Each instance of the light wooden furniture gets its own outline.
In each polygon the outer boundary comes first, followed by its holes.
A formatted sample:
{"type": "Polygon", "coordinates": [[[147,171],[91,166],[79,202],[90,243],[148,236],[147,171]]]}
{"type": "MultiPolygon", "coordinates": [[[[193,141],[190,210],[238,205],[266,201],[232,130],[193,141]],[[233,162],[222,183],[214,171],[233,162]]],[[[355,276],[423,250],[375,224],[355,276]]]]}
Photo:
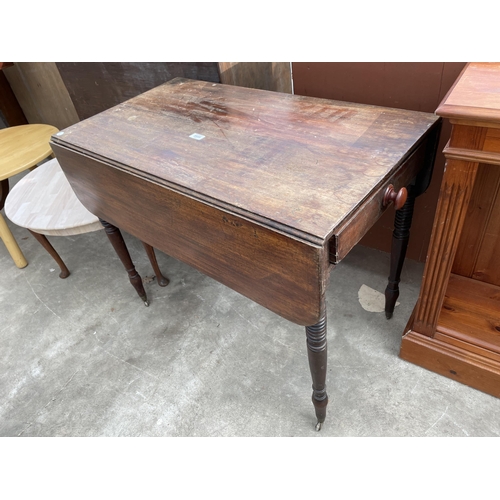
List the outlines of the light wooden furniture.
{"type": "Polygon", "coordinates": [[[429,184],[441,119],[432,114],[333,101],[178,78],[68,128],[52,138],[52,148],[78,197],[90,212],[215,279],[292,322],[305,327],[318,431],[325,419],[328,400],[326,390],[327,345],[325,292],[331,269],[340,262],[387,208],[395,203],[401,216],[396,222],[395,239],[399,252],[395,259],[388,291],[389,303],[397,296],[400,271],[415,199],[429,184]]]}
{"type": "Polygon", "coordinates": [[[5,212],[8,218],[17,225],[45,235],[66,236],[86,233],[103,229],[98,218],[89,212],[78,200],[58,163],[55,158],[48,161],[21,179],[10,192],[5,203],[5,212]]]}
{"type": "Polygon", "coordinates": [[[419,299],[402,340],[400,356],[404,359],[500,398],[500,63],[470,63],[464,70],[437,110],[437,114],[449,119],[453,126],[451,138],[444,151],[447,161],[432,233],[419,299]]]}
{"type": "MultiPolygon", "coordinates": [[[[129,274],[130,281],[145,304],[149,304],[141,279],[134,267],[122,236],[86,209],[77,198],[66,177],[60,167],[57,159],[52,159],[42,165],[22,178],[13,188],[7,197],[5,204],[5,213],[10,220],[17,225],[28,229],[31,233],[56,261],[61,270],[59,277],[63,279],[71,275],[64,262],[45,236],[68,236],[87,233],[105,228],[108,236],[114,248],[129,274]]],[[[169,280],[162,275],[159,269],[153,249],[144,245],[160,286],[168,286],[169,280]]]]}
{"type": "Polygon", "coordinates": [[[21,179],[10,192],[5,203],[5,214],[14,224],[28,229],[57,262],[61,270],[59,277],[65,278],[71,274],[62,260],[44,235],[67,236],[85,233],[103,229],[102,225],[97,217],[92,214],[79,202],[60,167],[56,159],[51,159],[21,179]]]}
{"type": "Polygon", "coordinates": [[[29,123],[49,123],[61,129],[78,122],[79,118],[65,85],[58,70],[56,63],[52,62],[18,62],[3,71],[17,100],[29,123]]]}
{"type": "MultiPolygon", "coordinates": [[[[51,125],[39,124],[30,124],[11,127],[0,130],[0,211],[4,206],[9,189],[9,178],[30,168],[34,167],[40,162],[52,154],[49,142],[50,136],[59,130],[51,125]]],[[[28,264],[12,234],[1,214],[0,215],[0,235],[17,267],[22,268],[28,264]]]]}

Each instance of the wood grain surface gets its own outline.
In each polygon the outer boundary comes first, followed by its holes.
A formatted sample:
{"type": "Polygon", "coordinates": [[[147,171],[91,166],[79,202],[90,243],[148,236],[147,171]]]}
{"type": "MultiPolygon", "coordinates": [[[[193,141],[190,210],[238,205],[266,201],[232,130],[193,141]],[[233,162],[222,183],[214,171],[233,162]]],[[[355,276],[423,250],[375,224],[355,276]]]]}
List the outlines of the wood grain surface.
{"type": "Polygon", "coordinates": [[[221,83],[265,90],[292,93],[292,86],[291,63],[287,62],[218,62],[221,83]]]}
{"type": "Polygon", "coordinates": [[[438,115],[452,120],[485,122],[497,126],[500,121],[500,82],[497,76],[500,69],[500,63],[469,63],[465,68],[436,111],[438,115]]]}
{"type": "MultiPolygon", "coordinates": [[[[482,243],[485,237],[494,241],[498,238],[500,228],[495,232],[493,228],[500,212],[500,207],[496,206],[500,203],[498,194],[500,190],[500,167],[480,163],[476,180],[472,194],[453,265],[452,272],[459,275],[479,279],[484,278],[485,269],[484,263],[490,261],[495,254],[497,260],[500,255],[500,247],[494,253],[489,246],[483,249],[482,243]],[[478,259],[482,264],[478,266],[478,259]]],[[[486,274],[494,274],[498,266],[492,261],[486,274]]],[[[498,282],[489,281],[500,286],[500,276],[498,282]]]]}
{"type": "Polygon", "coordinates": [[[331,101],[183,79],[176,79],[64,131],[64,135],[53,140],[76,150],[89,151],[97,158],[102,158],[118,167],[187,193],[195,198],[208,202],[312,243],[321,245],[344,219],[377,188],[382,188],[392,172],[410,153],[437,119],[435,115],[423,113],[331,101]],[[202,140],[192,139],[192,134],[202,134],[202,140]]]}
{"type": "Polygon", "coordinates": [[[62,80],[55,63],[51,62],[17,62],[13,66],[3,70],[18,101],[29,123],[34,124],[49,124],[61,129],[78,122],[79,118],[66,88],[62,80]]]}
{"type": "Polygon", "coordinates": [[[5,204],[5,212],[8,218],[17,225],[31,230],[39,234],[65,236],[85,233],[103,229],[97,217],[88,211],[77,198],[66,177],[55,158],[45,163],[22,178],[11,190],[5,204]]]}
{"type": "Polygon", "coordinates": [[[29,124],[27,125],[21,125],[0,130],[0,180],[5,179],[34,166],[38,163],[52,154],[52,150],[49,143],[51,136],[59,130],[51,125],[37,124],[29,124]]]}
{"type": "Polygon", "coordinates": [[[134,97],[176,77],[182,77],[206,81],[216,82],[220,81],[216,62],[58,62],[56,65],[80,119],[83,120],[134,97]]]}
{"type": "Polygon", "coordinates": [[[401,358],[444,376],[482,391],[496,397],[500,397],[500,363],[491,359],[489,355],[485,357],[475,345],[471,350],[470,344],[458,341],[443,334],[437,335],[433,338],[410,331],[403,338],[400,353],[401,358]]]}
{"type": "Polygon", "coordinates": [[[500,356],[500,287],[452,274],[451,273],[445,298],[438,322],[438,330],[450,336],[495,352],[500,356]]]}
{"type": "MultiPolygon", "coordinates": [[[[480,249],[472,276],[474,279],[500,286],[500,192],[500,180],[496,185],[496,191],[492,198],[493,202],[481,242],[480,249]]],[[[497,166],[496,171],[500,170],[497,166]]]]}

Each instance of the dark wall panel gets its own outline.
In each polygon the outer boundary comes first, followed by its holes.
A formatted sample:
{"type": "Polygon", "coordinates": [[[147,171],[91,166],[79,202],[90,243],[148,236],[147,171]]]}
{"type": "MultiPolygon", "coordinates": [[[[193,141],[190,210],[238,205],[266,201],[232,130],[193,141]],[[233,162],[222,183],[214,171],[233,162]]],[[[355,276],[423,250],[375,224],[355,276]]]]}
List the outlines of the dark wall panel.
{"type": "Polygon", "coordinates": [[[3,71],[0,68],[0,117],[5,126],[14,126],[26,124],[28,123],[22,109],[19,104],[3,71]]]}
{"type": "Polygon", "coordinates": [[[182,77],[207,81],[220,82],[217,62],[176,63],[160,62],[149,63],[145,62],[136,63],[132,62],[99,62],[95,63],[79,62],[77,63],[57,63],[57,66],[79,116],[81,120],[85,119],[149,90],[176,77],[182,77]]]}

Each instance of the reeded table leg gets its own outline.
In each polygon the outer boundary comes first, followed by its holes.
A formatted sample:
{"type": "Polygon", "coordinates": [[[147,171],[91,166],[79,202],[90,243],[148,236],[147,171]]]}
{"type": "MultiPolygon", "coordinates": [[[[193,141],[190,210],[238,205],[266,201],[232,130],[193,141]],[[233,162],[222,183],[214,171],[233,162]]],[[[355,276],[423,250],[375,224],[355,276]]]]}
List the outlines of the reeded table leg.
{"type": "Polygon", "coordinates": [[[48,240],[45,235],[32,231],[28,229],[28,230],[47,251],[53,258],[59,266],[61,271],[59,277],[63,279],[67,278],[71,274],[63,261],[57,252],[53,247],[48,240]]]}
{"type": "Polygon", "coordinates": [[[389,280],[385,292],[385,312],[387,320],[392,317],[397,299],[399,295],[399,285],[401,273],[407,250],[410,233],[410,229],[413,215],[415,199],[415,192],[413,186],[409,186],[407,201],[400,210],[396,210],[391,252],[391,259],[389,280]]]}
{"type": "Polygon", "coordinates": [[[316,430],[319,431],[326,417],[326,409],[328,402],[328,397],[326,391],[327,350],[327,339],[326,334],[327,330],[326,319],[326,314],[317,324],[306,327],[306,339],[307,343],[309,364],[313,383],[312,387],[313,389],[312,401],[315,409],[317,420],[316,430]]]}
{"type": "Polygon", "coordinates": [[[154,271],[158,282],[159,286],[166,287],[169,283],[169,279],[163,276],[157,262],[155,252],[153,247],[144,242],[142,242],[154,271]]]}
{"type": "Polygon", "coordinates": [[[101,219],[99,219],[105,230],[106,234],[127,272],[131,283],[146,306],[150,306],[142,283],[142,279],[136,270],[131,258],[120,230],[115,226],[101,219]]]}

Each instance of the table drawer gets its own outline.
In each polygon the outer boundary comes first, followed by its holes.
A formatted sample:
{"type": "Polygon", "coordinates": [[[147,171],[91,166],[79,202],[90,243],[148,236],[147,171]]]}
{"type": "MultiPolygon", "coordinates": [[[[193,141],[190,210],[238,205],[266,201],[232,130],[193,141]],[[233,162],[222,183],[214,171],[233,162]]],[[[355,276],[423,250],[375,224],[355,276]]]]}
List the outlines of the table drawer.
{"type": "Polygon", "coordinates": [[[386,206],[383,205],[383,200],[387,187],[392,184],[396,191],[411,184],[415,179],[420,171],[426,165],[426,147],[424,143],[405,161],[398,167],[395,170],[390,177],[386,179],[359,205],[352,211],[349,215],[338,227],[330,239],[329,246],[329,259],[332,264],[338,264],[361,239],[387,209],[394,210],[394,207],[392,203],[386,206]]]}

